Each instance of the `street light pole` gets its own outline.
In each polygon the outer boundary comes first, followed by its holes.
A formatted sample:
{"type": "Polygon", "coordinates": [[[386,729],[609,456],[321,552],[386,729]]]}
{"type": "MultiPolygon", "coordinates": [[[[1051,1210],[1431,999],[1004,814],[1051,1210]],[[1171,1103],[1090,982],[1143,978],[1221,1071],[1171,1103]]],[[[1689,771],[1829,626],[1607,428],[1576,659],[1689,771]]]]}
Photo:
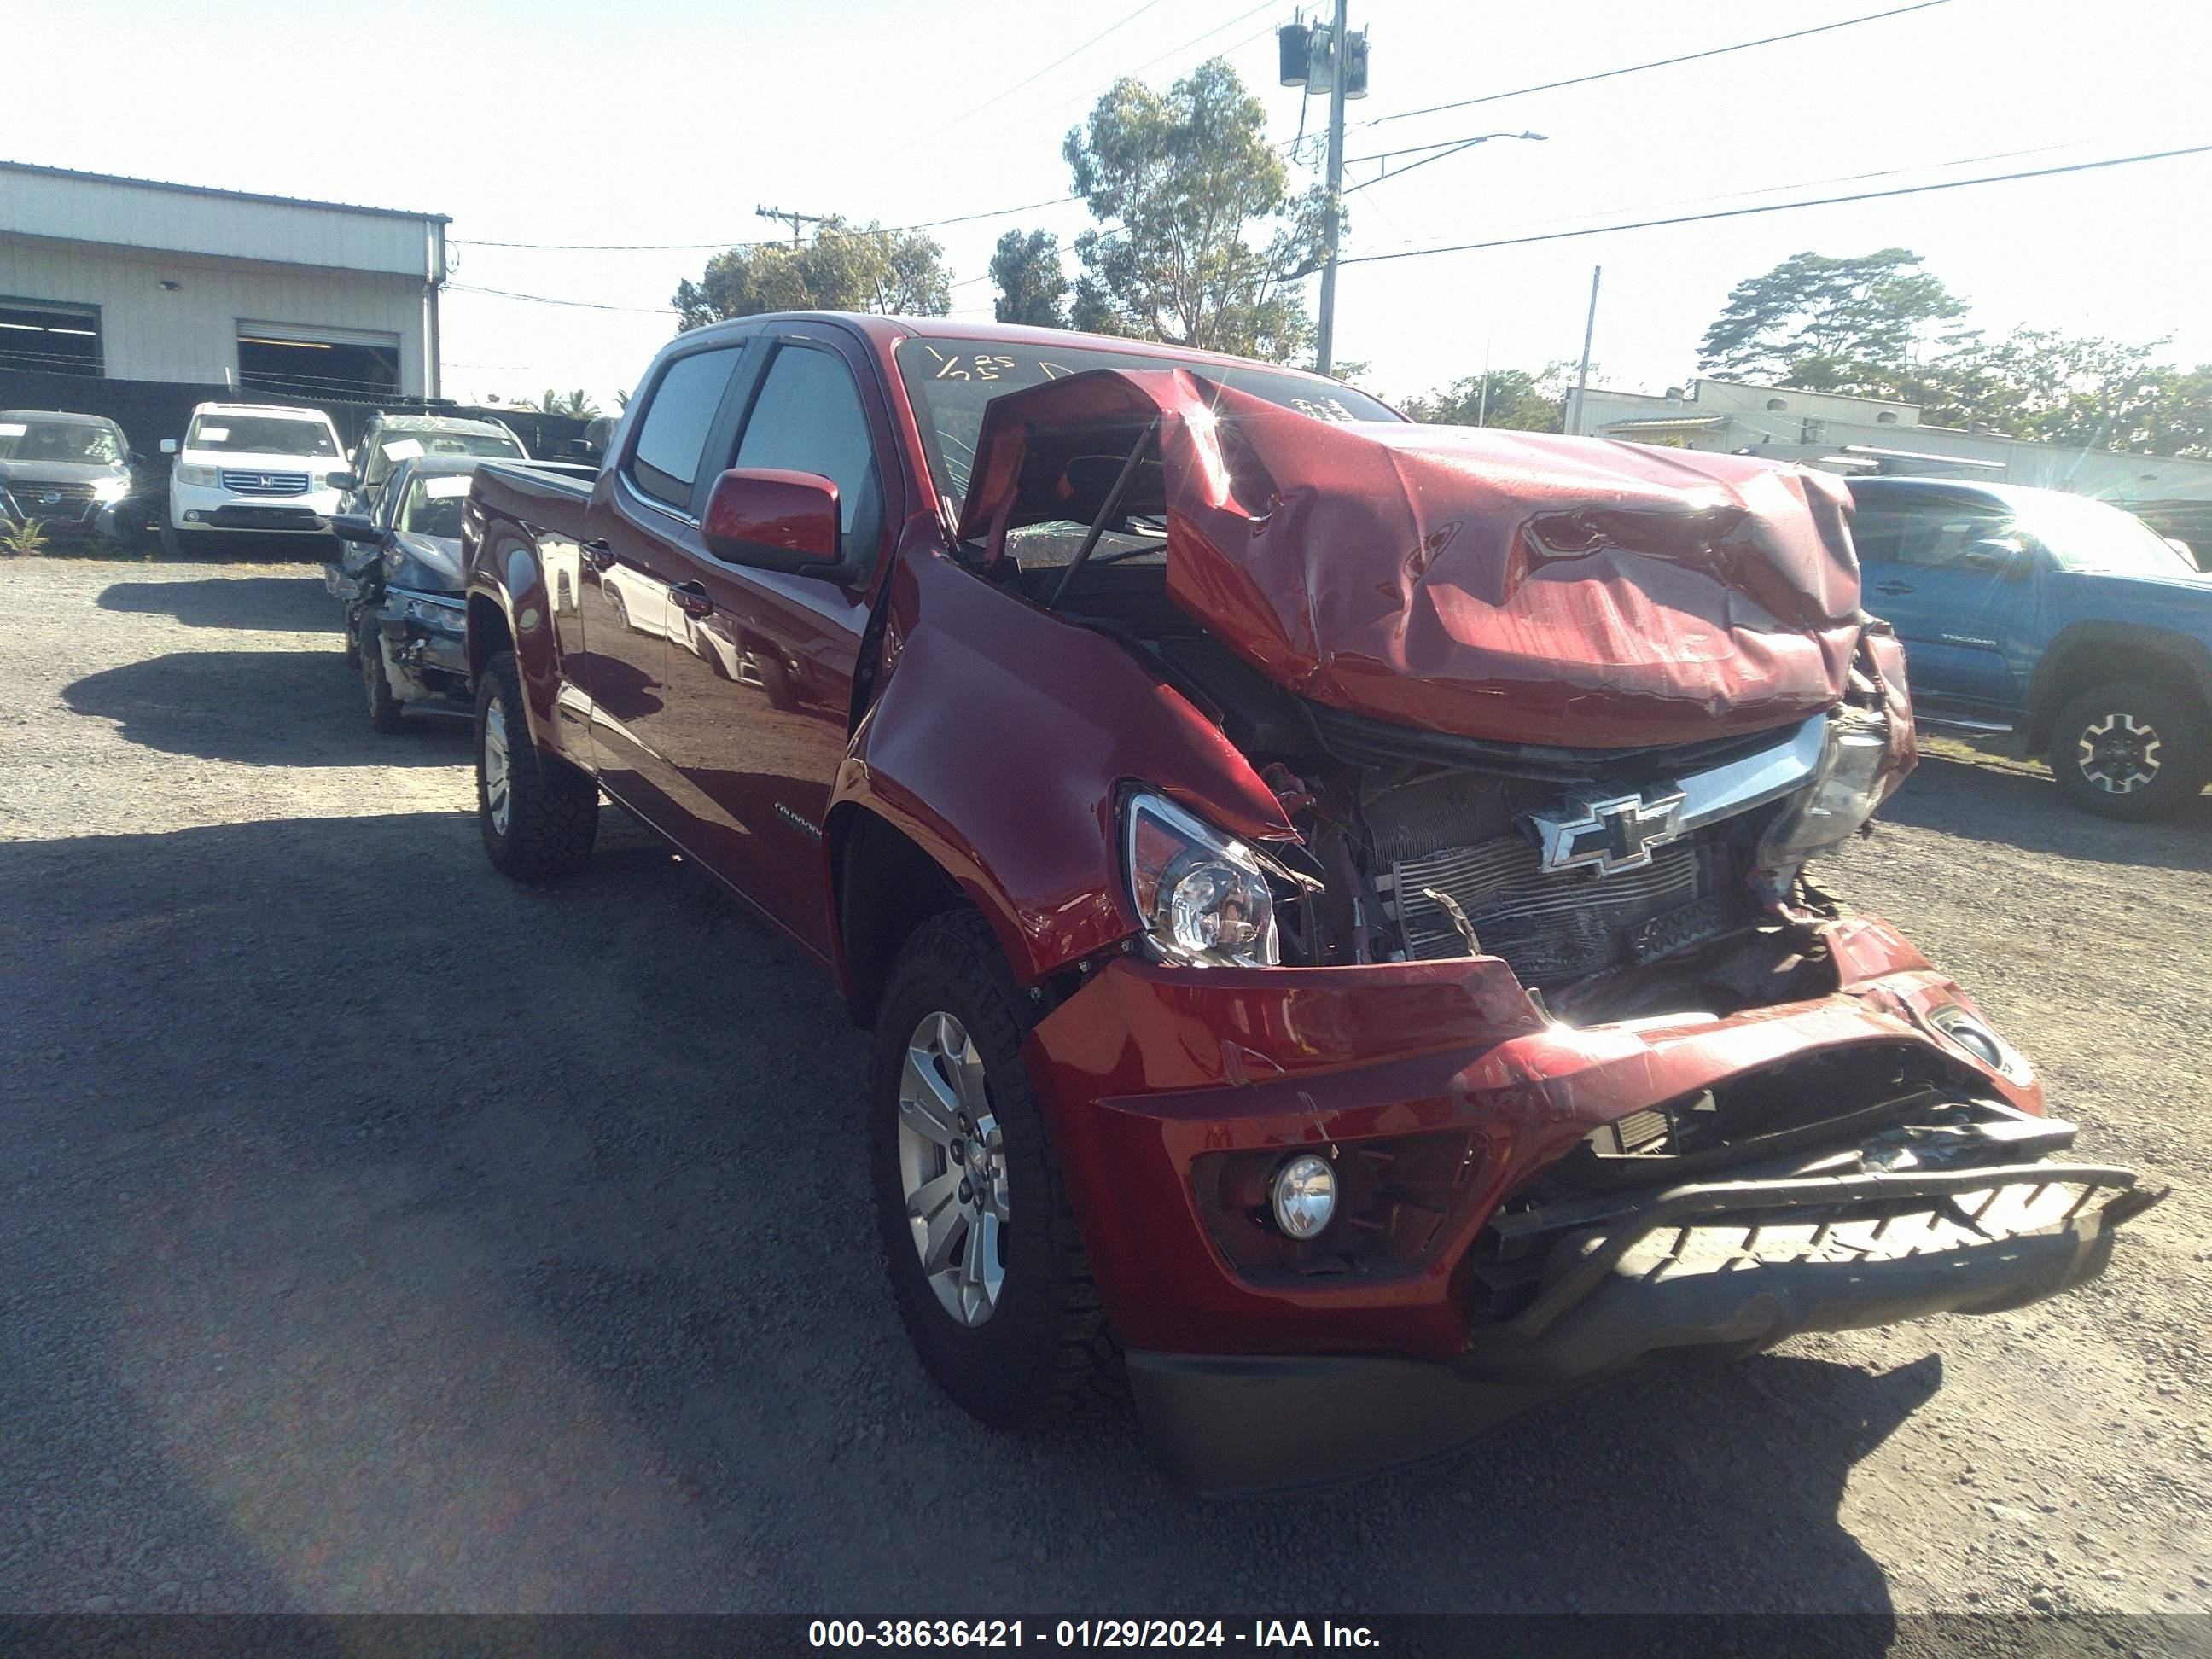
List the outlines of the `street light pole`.
{"type": "Polygon", "coordinates": [[[1590,364],[1601,266],[1594,266],[1584,340],[1576,385],[1574,416],[1570,429],[1571,434],[1581,435],[1583,425],[1583,408],[1590,364]]]}
{"type": "Polygon", "coordinates": [[[1346,89],[1348,0],[1335,0],[1331,49],[1334,69],[1331,77],[1326,179],[1325,253],[1321,283],[1316,368],[1322,376],[1332,374],[1334,356],[1334,316],[1338,267],[1340,192],[1344,160],[1345,112],[1346,89]]]}

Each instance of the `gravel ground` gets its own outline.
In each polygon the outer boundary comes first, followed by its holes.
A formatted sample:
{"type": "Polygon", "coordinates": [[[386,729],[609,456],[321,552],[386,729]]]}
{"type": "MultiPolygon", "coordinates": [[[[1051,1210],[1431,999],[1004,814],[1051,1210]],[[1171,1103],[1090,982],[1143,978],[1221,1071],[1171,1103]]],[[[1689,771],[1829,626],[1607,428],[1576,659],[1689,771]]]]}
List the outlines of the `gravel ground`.
{"type": "Polygon", "coordinates": [[[2015,1314],[1800,1341],[1756,1360],[1658,1371],[1556,1407],[1421,1469],[1295,1501],[1194,1503],[1158,1485],[1118,1419],[1026,1439],[994,1437],[943,1403],[910,1358],[880,1277],[858,1110],[866,1050],[826,982],[614,813],[589,876],[543,894],[510,888],[476,847],[463,726],[371,734],[311,568],[46,561],[0,564],[0,1609],[756,1609],[902,1616],[1262,1611],[2212,1609],[2212,1416],[2201,1381],[2211,1292],[2204,1079],[2212,1070],[2212,799],[2180,825],[2113,826],[2070,813],[2033,769],[1935,759],[1828,878],[1902,922],[2032,1055],[2094,1158],[2134,1163],[2174,1196],[2129,1229],[2105,1282],[2015,1314]]]}

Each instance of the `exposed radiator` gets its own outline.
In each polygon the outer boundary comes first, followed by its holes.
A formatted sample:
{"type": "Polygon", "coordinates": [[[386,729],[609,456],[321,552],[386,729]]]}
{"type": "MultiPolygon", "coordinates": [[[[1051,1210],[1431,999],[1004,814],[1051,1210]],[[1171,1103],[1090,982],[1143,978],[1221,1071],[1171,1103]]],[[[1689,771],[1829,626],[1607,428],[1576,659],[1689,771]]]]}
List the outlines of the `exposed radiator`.
{"type": "Polygon", "coordinates": [[[1516,834],[1396,861],[1380,886],[1386,903],[1395,904],[1410,955],[1426,959],[1466,955],[1468,947],[1445,908],[1424,894],[1428,888],[1446,893],[1460,906],[1486,953],[1502,957],[1525,983],[1547,984],[1593,974],[1627,960],[1629,930],[1699,899],[1711,890],[1711,853],[1704,841],[1690,837],[1658,848],[1650,866],[1604,876],[1584,871],[1545,874],[1535,845],[1516,834]]]}

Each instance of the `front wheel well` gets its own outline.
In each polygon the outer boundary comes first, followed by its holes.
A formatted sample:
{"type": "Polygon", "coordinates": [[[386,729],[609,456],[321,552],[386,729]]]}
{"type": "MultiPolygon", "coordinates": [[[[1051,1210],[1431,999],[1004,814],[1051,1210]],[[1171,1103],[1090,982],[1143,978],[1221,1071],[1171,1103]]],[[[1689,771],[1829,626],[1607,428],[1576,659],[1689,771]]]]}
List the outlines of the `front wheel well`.
{"type": "Polygon", "coordinates": [[[514,649],[513,637],[505,617],[497,604],[484,593],[472,594],[468,601],[466,639],[469,665],[472,677],[480,676],[486,664],[501,653],[514,649]]]}
{"type": "Polygon", "coordinates": [[[833,816],[827,829],[836,884],[836,911],[848,987],[848,1008],[856,1024],[870,1027],[890,968],[908,939],[929,917],[970,904],[951,876],[922,848],[892,824],[864,808],[850,806],[833,816]]]}
{"type": "Polygon", "coordinates": [[[2212,710],[2208,710],[2203,685],[2188,665],[2154,651],[2145,651],[2120,665],[2103,648],[2086,647],[2075,649],[2041,678],[2036,687],[2026,734],[2025,751],[2030,756],[2048,757],[2058,713],[2075,697],[2102,684],[2126,682],[2152,686],[2178,697],[2212,719],[2212,710]]]}

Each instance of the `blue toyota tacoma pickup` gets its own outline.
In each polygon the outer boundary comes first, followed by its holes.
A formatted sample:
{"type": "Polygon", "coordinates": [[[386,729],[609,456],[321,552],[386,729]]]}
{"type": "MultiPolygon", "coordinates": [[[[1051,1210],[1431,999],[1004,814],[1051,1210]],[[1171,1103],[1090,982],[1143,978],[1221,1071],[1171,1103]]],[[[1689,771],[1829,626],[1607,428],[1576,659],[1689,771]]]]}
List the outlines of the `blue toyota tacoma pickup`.
{"type": "Polygon", "coordinates": [[[2135,516],[2100,501],[2052,490],[1944,479],[1883,477],[1852,481],[1864,606],[1888,621],[1905,645],[1917,714],[1923,724],[2017,733],[2028,755],[2045,757],[2063,792],[2078,805],[2109,817],[2141,820],[2177,811],[2200,795],[2212,766],[2212,580],[2135,516]]]}

